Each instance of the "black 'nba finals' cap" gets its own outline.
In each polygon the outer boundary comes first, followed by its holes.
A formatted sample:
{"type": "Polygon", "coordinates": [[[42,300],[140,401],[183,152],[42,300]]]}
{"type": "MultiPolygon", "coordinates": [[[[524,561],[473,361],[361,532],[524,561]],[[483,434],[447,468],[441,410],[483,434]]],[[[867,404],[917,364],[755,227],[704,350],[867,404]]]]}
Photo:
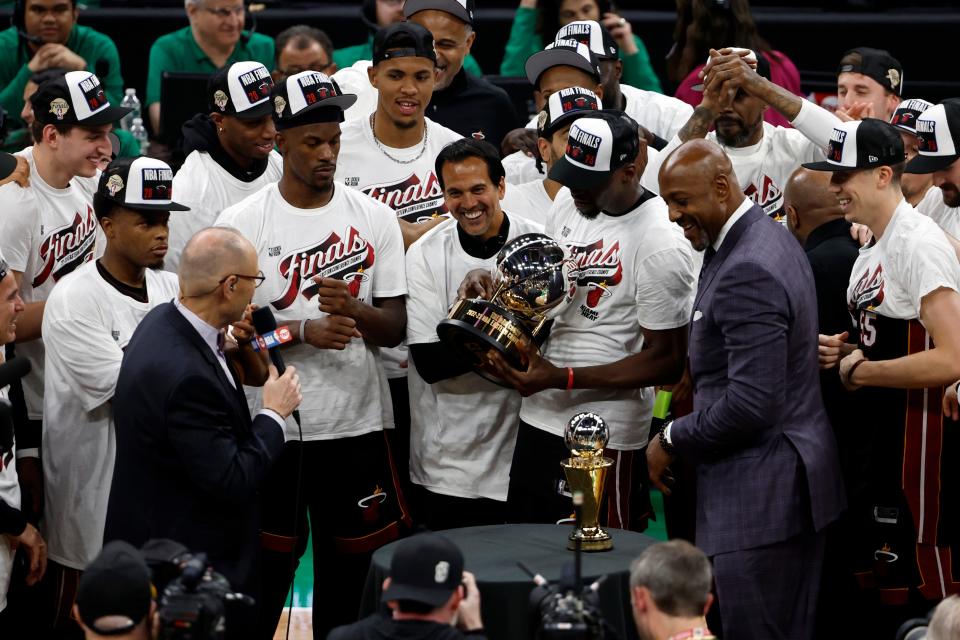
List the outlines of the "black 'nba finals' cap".
{"type": "Polygon", "coordinates": [[[52,78],[42,83],[30,98],[35,119],[43,124],[95,126],[115,123],[132,110],[128,108],[112,106],[109,101],[97,76],[86,71],[71,71],[61,76],[52,78]]]}
{"type": "Polygon", "coordinates": [[[859,121],[842,122],[833,129],[827,152],[827,159],[823,161],[803,164],[804,168],[819,171],[843,171],[871,169],[883,166],[892,166],[904,161],[904,146],[897,129],[887,122],[873,118],[866,118],[859,121]]]}
{"type": "Polygon", "coordinates": [[[275,124],[278,130],[311,124],[330,122],[344,122],[343,112],[356,102],[358,96],[351,94],[343,94],[338,84],[330,77],[322,73],[308,70],[291,75],[274,87],[272,101],[274,111],[273,115],[275,124]]]}
{"type": "Polygon", "coordinates": [[[602,100],[591,90],[581,87],[570,87],[556,92],[550,95],[543,109],[538,116],[537,127],[539,137],[550,139],[556,132],[572,121],[588,113],[603,110],[602,100]]]}
{"type": "Polygon", "coordinates": [[[906,166],[905,172],[913,174],[926,174],[945,169],[960,157],[960,98],[952,98],[932,107],[921,114],[917,120],[916,132],[919,152],[906,166]]]}
{"type": "Polygon", "coordinates": [[[554,38],[555,42],[567,39],[575,40],[585,45],[601,60],[619,59],[619,48],[609,31],[596,21],[587,20],[585,21],[573,21],[558,30],[554,38]]]}
{"type": "Polygon", "coordinates": [[[261,63],[253,61],[240,61],[219,70],[210,77],[207,87],[208,108],[212,112],[247,120],[255,120],[271,114],[273,108],[270,98],[274,84],[269,71],[261,63]]]}
{"type": "Polygon", "coordinates": [[[172,201],[173,187],[173,172],[167,163],[157,159],[146,157],[135,158],[122,158],[112,161],[101,175],[98,186],[98,194],[122,207],[139,211],[190,211],[189,207],[172,201]]]}
{"type": "Polygon", "coordinates": [[[565,153],[550,169],[549,178],[571,189],[588,189],[600,186],[611,177],[611,173],[635,159],[639,150],[639,127],[633,119],[619,111],[606,110],[584,115],[571,125],[565,153]]]}

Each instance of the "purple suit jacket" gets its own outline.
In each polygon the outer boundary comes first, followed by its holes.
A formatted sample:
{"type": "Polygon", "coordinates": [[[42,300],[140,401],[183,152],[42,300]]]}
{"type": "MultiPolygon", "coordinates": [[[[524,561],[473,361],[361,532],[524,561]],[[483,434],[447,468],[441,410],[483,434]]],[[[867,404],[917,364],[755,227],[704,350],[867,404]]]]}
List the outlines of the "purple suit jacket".
{"type": "Polygon", "coordinates": [[[694,306],[689,346],[690,368],[694,386],[694,413],[675,420],[670,435],[679,455],[697,464],[697,545],[709,555],[753,548],[779,542],[810,529],[822,530],[846,507],[835,440],[826,415],[819,390],[817,304],[811,268],[798,242],[754,204],[731,228],[716,254],[703,269],[694,306]]]}

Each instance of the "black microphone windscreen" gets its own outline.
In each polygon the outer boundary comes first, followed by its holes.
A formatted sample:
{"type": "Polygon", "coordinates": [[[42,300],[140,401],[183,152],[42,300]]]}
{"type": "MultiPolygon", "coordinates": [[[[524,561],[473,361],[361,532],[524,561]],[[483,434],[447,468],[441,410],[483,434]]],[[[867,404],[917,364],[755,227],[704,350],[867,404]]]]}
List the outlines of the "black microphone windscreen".
{"type": "Polygon", "coordinates": [[[277,329],[277,322],[269,306],[263,306],[255,310],[252,315],[252,321],[257,334],[263,335],[277,329]]]}
{"type": "Polygon", "coordinates": [[[14,358],[0,365],[0,388],[7,386],[28,374],[31,369],[31,365],[28,359],[22,358],[14,358]]]}

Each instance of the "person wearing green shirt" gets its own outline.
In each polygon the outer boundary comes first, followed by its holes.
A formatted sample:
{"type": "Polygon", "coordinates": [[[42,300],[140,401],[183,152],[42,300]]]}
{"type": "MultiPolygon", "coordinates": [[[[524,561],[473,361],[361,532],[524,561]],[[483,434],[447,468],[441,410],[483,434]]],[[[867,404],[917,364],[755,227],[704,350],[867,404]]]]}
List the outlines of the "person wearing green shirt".
{"type": "Polygon", "coordinates": [[[146,97],[146,103],[153,132],[159,132],[161,76],[163,72],[212,73],[221,68],[239,61],[257,61],[271,69],[274,61],[274,40],[266,35],[242,31],[246,12],[243,0],[184,0],[190,25],[160,37],[155,42],[150,50],[146,97]]]}
{"type": "Polygon", "coordinates": [[[123,96],[123,82],[117,48],[109,37],[90,28],[76,24],[79,13],[74,0],[19,0],[14,12],[14,26],[0,32],[0,51],[4,52],[0,59],[0,104],[9,116],[9,132],[3,147],[19,149],[31,143],[20,115],[24,107],[24,91],[29,80],[35,73],[56,67],[67,71],[86,70],[97,74],[110,101],[119,105],[123,96]]]}
{"type": "Polygon", "coordinates": [[[540,51],[551,41],[559,28],[575,20],[593,20],[602,24],[616,40],[623,64],[622,83],[644,90],[662,92],[661,84],[652,67],[647,50],[642,40],[633,33],[630,23],[615,13],[610,0],[521,0],[516,12],[500,70],[501,74],[507,76],[525,76],[524,66],[527,58],[540,51]]]}
{"type": "MultiPolygon", "coordinates": [[[[396,22],[404,21],[403,0],[364,0],[361,9],[361,19],[368,28],[370,33],[366,41],[360,44],[334,50],[334,61],[337,69],[345,69],[362,60],[371,60],[374,36],[378,30],[396,22]]],[[[483,76],[479,63],[468,53],[463,63],[463,69],[476,76],[483,76]]]]}

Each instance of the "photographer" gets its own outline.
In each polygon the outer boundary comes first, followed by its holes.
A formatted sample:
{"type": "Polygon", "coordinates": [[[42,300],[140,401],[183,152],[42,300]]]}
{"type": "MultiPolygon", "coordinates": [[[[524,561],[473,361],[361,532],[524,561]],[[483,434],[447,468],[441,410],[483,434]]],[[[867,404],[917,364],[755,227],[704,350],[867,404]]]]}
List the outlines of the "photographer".
{"type": "Polygon", "coordinates": [[[156,607],[152,597],[151,573],[141,553],[127,542],[114,541],[107,544],[96,558],[87,566],[80,579],[73,613],[83,630],[86,640],[108,637],[114,640],[149,640],[151,636],[151,623],[156,607]]]}
{"type": "Polygon", "coordinates": [[[464,560],[461,551],[444,536],[433,533],[424,533],[409,538],[398,544],[391,561],[390,576],[383,583],[382,599],[392,610],[392,617],[374,614],[358,622],[336,628],[328,635],[328,640],[381,640],[399,638],[406,640],[457,640],[468,636],[479,639],[485,637],[480,612],[480,597],[473,574],[463,571],[464,560]]]}

